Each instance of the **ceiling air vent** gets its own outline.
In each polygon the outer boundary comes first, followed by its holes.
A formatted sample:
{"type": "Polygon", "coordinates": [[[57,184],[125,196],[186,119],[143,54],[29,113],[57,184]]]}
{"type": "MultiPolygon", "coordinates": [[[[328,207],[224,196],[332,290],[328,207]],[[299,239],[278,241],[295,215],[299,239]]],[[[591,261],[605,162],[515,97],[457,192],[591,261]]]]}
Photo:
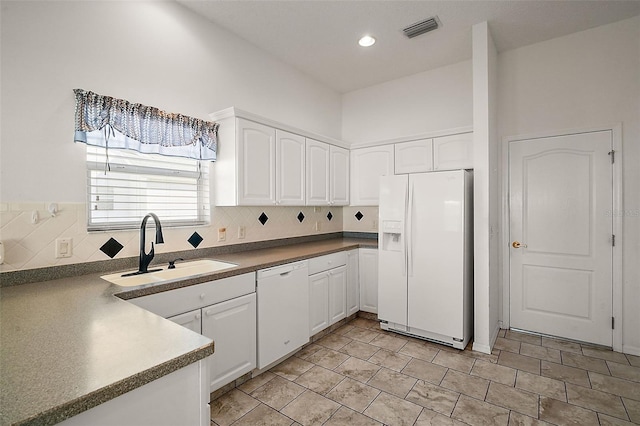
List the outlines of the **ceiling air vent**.
{"type": "Polygon", "coordinates": [[[432,17],[422,21],[413,24],[403,29],[404,34],[409,38],[412,38],[430,31],[437,29],[439,26],[437,15],[436,17],[432,17]]]}

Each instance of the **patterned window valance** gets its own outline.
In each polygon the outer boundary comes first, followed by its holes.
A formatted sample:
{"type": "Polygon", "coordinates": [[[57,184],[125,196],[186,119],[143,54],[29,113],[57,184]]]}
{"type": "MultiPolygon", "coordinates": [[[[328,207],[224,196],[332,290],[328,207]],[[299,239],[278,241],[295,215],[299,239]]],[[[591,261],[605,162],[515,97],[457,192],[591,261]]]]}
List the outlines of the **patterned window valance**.
{"type": "Polygon", "coordinates": [[[75,123],[75,141],[110,148],[126,148],[145,153],[154,153],[205,160],[215,161],[216,156],[218,124],[179,114],[169,113],[156,108],[98,94],[80,89],[74,89],[76,100],[75,123]],[[104,137],[87,137],[87,133],[104,131],[104,137]]]}

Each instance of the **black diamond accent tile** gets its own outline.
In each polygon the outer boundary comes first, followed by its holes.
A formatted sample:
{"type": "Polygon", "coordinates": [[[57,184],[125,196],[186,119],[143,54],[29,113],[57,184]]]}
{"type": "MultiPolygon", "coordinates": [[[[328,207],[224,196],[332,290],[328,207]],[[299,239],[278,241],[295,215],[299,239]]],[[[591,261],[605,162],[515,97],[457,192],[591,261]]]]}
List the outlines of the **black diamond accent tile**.
{"type": "Polygon", "coordinates": [[[302,223],[305,217],[303,213],[301,212],[299,212],[298,216],[297,214],[297,219],[302,223]]]}
{"type": "Polygon", "coordinates": [[[327,217],[328,220],[331,221],[333,217],[332,213],[330,212],[328,212],[327,217]]]}
{"type": "Polygon", "coordinates": [[[359,211],[355,214],[356,219],[359,221],[365,216],[359,211]]]}
{"type": "Polygon", "coordinates": [[[122,250],[123,246],[123,245],[113,238],[110,238],[105,244],[101,246],[100,250],[108,256],[108,257],[113,258],[122,250]]]}
{"type": "Polygon", "coordinates": [[[203,237],[201,236],[196,232],[195,232],[189,237],[188,242],[195,248],[196,248],[200,245],[203,240],[203,237]]]}
{"type": "Polygon", "coordinates": [[[269,219],[267,215],[263,212],[262,212],[258,219],[261,224],[264,225],[268,220],[269,219]]]}

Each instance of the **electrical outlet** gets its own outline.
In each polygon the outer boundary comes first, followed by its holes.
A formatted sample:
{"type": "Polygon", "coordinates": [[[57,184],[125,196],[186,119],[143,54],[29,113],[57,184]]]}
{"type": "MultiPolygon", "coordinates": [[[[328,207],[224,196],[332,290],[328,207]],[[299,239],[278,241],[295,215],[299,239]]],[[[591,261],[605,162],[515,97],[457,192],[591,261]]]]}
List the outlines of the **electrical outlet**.
{"type": "Polygon", "coordinates": [[[59,238],[55,240],[55,258],[68,258],[72,256],[72,238],[59,238]]]}
{"type": "Polygon", "coordinates": [[[320,206],[314,206],[314,213],[318,213],[322,212],[322,207],[320,206]]]}
{"type": "Polygon", "coordinates": [[[244,239],[246,234],[246,230],[245,226],[239,226],[238,229],[238,239],[244,239]]]}
{"type": "Polygon", "coordinates": [[[225,241],[226,239],[226,228],[219,228],[218,231],[218,236],[217,241],[225,241]]]}
{"type": "Polygon", "coordinates": [[[321,229],[321,223],[318,221],[315,222],[315,228],[314,226],[315,231],[320,231],[321,229]]]}
{"type": "Polygon", "coordinates": [[[372,228],[377,230],[378,226],[377,220],[373,220],[373,224],[372,228]]]}

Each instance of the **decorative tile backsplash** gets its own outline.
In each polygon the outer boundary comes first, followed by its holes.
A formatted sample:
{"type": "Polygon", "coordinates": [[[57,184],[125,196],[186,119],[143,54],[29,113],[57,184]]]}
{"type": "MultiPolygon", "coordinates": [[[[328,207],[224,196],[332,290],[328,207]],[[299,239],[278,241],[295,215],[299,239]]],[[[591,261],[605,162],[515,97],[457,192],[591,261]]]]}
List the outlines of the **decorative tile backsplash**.
{"type": "MultiPolygon", "coordinates": [[[[0,266],[0,272],[4,272],[60,265],[106,260],[110,258],[136,257],[139,253],[139,230],[92,232],[86,231],[86,212],[84,204],[58,203],[57,216],[51,216],[47,210],[47,202],[23,204],[0,204],[0,239],[5,247],[5,263],[0,266]],[[57,238],[70,238],[72,243],[71,257],[55,258],[55,246],[57,238]],[[34,224],[32,220],[34,210],[39,218],[34,224]]],[[[364,232],[378,232],[373,227],[373,219],[377,220],[377,207],[330,207],[259,207],[211,207],[212,221],[208,226],[170,228],[163,226],[164,244],[156,245],[156,253],[179,251],[259,241],[345,231],[364,232]],[[218,228],[226,228],[226,241],[217,242],[218,228]],[[364,214],[363,219],[359,222],[352,216],[359,210],[364,214]],[[240,227],[244,227],[245,238],[238,238],[240,227]],[[264,215],[264,224],[259,220],[264,215]],[[320,227],[316,231],[316,221],[320,227]]]]}

